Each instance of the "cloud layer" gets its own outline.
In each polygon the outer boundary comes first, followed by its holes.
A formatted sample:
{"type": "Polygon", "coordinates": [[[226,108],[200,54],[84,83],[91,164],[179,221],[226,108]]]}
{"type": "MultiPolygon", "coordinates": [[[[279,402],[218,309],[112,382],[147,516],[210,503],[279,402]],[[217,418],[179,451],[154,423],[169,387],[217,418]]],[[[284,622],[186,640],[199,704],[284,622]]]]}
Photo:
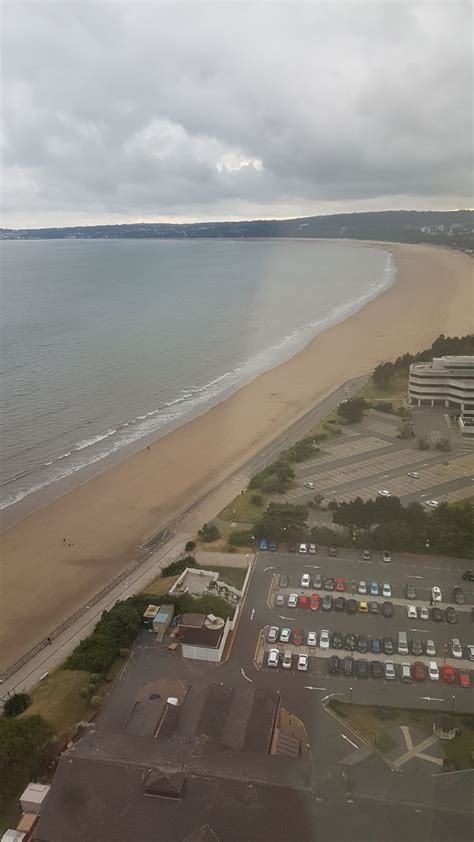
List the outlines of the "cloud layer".
{"type": "Polygon", "coordinates": [[[2,35],[3,130],[2,134],[3,224],[13,227],[126,220],[235,218],[396,207],[441,208],[472,205],[471,5],[463,2],[337,2],[319,3],[21,3],[4,4],[2,35]]]}

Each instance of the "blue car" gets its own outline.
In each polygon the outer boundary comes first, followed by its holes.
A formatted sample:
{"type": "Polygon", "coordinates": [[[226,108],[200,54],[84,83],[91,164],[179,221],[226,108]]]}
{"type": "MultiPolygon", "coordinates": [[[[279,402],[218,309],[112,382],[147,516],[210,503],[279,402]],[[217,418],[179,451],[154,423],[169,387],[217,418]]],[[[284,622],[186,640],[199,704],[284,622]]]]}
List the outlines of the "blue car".
{"type": "Polygon", "coordinates": [[[267,551],[268,549],[268,543],[267,539],[263,538],[262,538],[259,545],[259,549],[262,551],[267,551]]]}
{"type": "Polygon", "coordinates": [[[375,654],[380,654],[382,650],[381,640],[376,638],[371,641],[371,651],[375,654]]]}
{"type": "Polygon", "coordinates": [[[370,587],[370,595],[374,596],[378,596],[379,594],[379,588],[377,583],[375,582],[371,582],[370,587]]]}

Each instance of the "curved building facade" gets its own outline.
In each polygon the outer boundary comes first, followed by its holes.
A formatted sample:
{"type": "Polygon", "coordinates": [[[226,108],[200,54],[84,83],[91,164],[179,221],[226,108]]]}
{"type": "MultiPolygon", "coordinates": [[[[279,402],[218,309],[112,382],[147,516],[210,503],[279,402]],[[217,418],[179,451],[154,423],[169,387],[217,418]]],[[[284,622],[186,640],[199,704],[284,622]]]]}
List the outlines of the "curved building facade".
{"type": "Polygon", "coordinates": [[[414,363],[410,366],[408,396],[408,403],[413,406],[428,405],[432,406],[439,405],[456,409],[459,413],[461,431],[474,433],[474,356],[446,356],[435,358],[430,362],[414,363]]]}

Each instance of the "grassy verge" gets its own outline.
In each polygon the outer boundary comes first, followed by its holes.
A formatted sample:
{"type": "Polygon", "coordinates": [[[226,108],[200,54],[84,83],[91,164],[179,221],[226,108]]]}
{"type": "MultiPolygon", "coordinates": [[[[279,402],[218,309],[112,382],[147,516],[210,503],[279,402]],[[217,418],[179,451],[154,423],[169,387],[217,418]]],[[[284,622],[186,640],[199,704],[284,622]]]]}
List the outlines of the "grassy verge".
{"type": "MultiPolygon", "coordinates": [[[[416,727],[430,736],[433,732],[433,718],[438,712],[426,710],[351,704],[333,700],[331,704],[332,708],[358,731],[371,743],[384,753],[388,753],[394,746],[394,742],[386,730],[394,726],[404,725],[416,727]]],[[[474,716],[463,714],[455,714],[450,717],[461,733],[451,741],[443,741],[443,747],[446,758],[446,765],[448,769],[465,769],[474,768],[474,716]]]]}
{"type": "Polygon", "coordinates": [[[259,492],[252,490],[239,495],[220,512],[218,518],[223,521],[241,523],[254,523],[260,518],[266,507],[267,503],[267,497],[259,492]],[[251,502],[251,498],[257,494],[261,497],[262,502],[260,506],[256,506],[251,502]]]}
{"type": "Polygon", "coordinates": [[[153,580],[142,592],[144,594],[157,595],[166,594],[176,581],[179,576],[169,576],[167,577],[158,577],[153,580]]]}
{"type": "Polygon", "coordinates": [[[201,569],[213,571],[219,573],[219,580],[240,590],[243,584],[247,572],[247,568],[228,567],[213,565],[208,566],[201,566],[201,569]]]}
{"type": "Polygon", "coordinates": [[[48,722],[61,741],[66,741],[72,737],[75,731],[75,727],[78,722],[88,720],[93,713],[87,698],[80,697],[80,689],[89,684],[89,674],[84,671],[71,671],[59,669],[48,676],[30,692],[32,703],[21,716],[27,716],[39,714],[48,722]]]}
{"type": "Polygon", "coordinates": [[[408,379],[406,375],[400,373],[393,376],[389,385],[384,388],[376,386],[371,378],[365,386],[357,393],[357,397],[361,397],[376,402],[377,400],[390,401],[394,404],[394,408],[398,407],[406,397],[408,389],[408,379]]]}

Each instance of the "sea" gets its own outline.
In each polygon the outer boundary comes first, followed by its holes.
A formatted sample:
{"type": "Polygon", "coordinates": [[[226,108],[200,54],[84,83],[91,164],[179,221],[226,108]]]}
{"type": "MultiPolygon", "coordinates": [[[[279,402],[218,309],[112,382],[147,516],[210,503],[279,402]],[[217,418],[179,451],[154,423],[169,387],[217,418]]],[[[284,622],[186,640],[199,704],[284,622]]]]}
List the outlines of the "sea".
{"type": "Polygon", "coordinates": [[[393,283],[396,269],[390,254],[383,249],[355,243],[308,240],[63,240],[0,241],[1,301],[0,401],[1,407],[0,509],[9,510],[27,499],[33,509],[42,492],[63,489],[106,467],[110,462],[202,412],[250,380],[298,352],[314,335],[349,316],[393,283]]]}

